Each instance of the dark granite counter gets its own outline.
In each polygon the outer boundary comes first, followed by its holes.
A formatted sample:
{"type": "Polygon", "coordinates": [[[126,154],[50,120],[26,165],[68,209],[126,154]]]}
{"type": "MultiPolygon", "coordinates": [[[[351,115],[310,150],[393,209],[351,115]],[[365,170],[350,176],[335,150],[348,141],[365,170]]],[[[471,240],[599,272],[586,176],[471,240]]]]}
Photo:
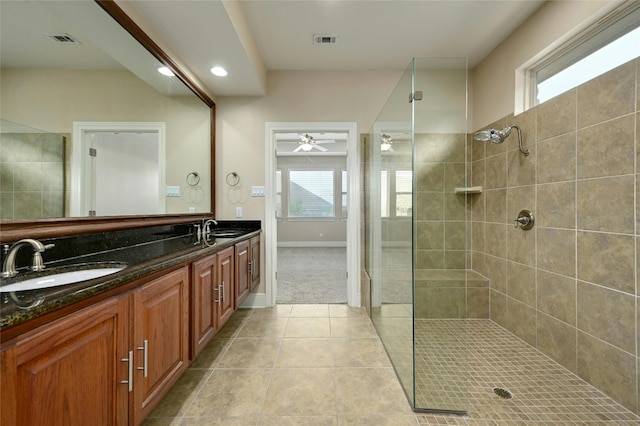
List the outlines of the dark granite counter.
{"type": "MultiPolygon", "coordinates": [[[[52,288],[1,294],[0,313],[0,332],[37,317],[121,286],[148,275],[182,264],[186,264],[258,234],[260,230],[260,221],[229,221],[219,223],[220,235],[228,235],[228,237],[216,237],[204,242],[197,234],[196,223],[136,229],[132,231],[123,231],[100,233],[42,241],[56,246],[42,254],[47,270],[39,273],[27,272],[22,268],[16,277],[0,280],[0,285],[6,285],[36,276],[63,271],[94,267],[102,267],[114,264],[127,264],[123,270],[103,277],[52,288]]],[[[26,247],[21,249],[20,265],[29,264],[31,249],[26,247]]]]}

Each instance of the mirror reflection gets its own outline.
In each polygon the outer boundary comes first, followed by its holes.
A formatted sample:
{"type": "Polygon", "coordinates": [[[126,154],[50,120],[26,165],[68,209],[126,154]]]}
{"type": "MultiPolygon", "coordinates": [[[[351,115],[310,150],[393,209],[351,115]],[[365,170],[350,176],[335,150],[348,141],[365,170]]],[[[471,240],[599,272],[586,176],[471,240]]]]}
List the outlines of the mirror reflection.
{"type": "Polygon", "coordinates": [[[1,220],[26,220],[58,217],[202,213],[211,212],[211,155],[201,155],[211,150],[210,108],[176,77],[157,72],[162,64],[93,1],[22,1],[0,2],[0,108],[2,120],[0,124],[0,200],[1,220]],[[150,198],[152,206],[139,210],[119,201],[125,193],[131,199],[150,198]],[[115,168],[102,165],[110,152],[116,153],[128,150],[129,165],[115,158],[115,168]],[[155,141],[136,147],[137,141],[152,132],[155,141]],[[201,176],[198,185],[190,185],[187,177],[194,172],[201,176]],[[96,185],[96,180],[111,184],[107,191],[96,185]],[[19,132],[14,124],[23,125],[19,132]],[[100,144],[95,157],[97,139],[100,144]],[[41,152],[33,151],[39,145],[41,152]]]}

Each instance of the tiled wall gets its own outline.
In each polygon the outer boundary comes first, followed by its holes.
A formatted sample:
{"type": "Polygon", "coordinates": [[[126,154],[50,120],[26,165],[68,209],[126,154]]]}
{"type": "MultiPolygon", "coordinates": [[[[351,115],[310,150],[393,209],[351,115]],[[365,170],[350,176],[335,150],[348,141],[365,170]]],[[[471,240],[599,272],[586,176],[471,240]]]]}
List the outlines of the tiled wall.
{"type": "Polygon", "coordinates": [[[638,95],[640,59],[636,59],[518,116],[509,116],[485,126],[499,128],[515,124],[522,128],[525,146],[532,152],[528,158],[519,153],[516,131],[501,145],[471,141],[471,185],[483,185],[483,194],[470,196],[472,268],[490,279],[490,315],[492,319],[638,414],[639,387],[640,308],[638,304],[637,273],[639,256],[636,248],[640,231],[640,100],[638,95]],[[537,221],[530,232],[514,228],[513,222],[521,208],[533,210],[537,221]]]}
{"type": "Polygon", "coordinates": [[[65,211],[64,175],[65,169],[65,139],[61,135],[45,133],[5,133],[0,136],[0,152],[2,153],[0,163],[0,219],[35,219],[64,217],[65,211]]]}

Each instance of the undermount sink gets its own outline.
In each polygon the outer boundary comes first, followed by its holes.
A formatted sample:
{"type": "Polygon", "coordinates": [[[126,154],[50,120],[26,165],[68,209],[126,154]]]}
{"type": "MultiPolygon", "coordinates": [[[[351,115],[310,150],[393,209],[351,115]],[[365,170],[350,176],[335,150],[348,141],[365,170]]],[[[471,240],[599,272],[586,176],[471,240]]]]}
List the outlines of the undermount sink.
{"type": "Polygon", "coordinates": [[[214,237],[225,238],[234,238],[242,235],[248,232],[247,230],[243,229],[235,229],[232,228],[228,229],[212,229],[210,233],[210,235],[214,237]]]}
{"type": "Polygon", "coordinates": [[[106,276],[123,270],[127,265],[117,264],[106,266],[94,266],[78,270],[71,270],[64,272],[57,268],[50,271],[55,273],[43,275],[1,286],[0,287],[0,293],[4,293],[21,291],[25,291],[48,288],[71,284],[106,276]],[[56,273],[55,271],[61,271],[56,273]]]}

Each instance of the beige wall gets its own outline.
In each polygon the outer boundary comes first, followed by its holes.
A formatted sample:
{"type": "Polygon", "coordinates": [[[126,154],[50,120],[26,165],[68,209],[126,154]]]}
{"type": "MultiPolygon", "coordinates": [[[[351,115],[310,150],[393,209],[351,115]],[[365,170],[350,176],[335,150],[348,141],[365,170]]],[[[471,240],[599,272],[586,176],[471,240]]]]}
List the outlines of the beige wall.
{"type": "Polygon", "coordinates": [[[640,258],[635,251],[640,231],[639,171],[636,164],[640,154],[640,99],[637,94],[640,83],[640,59],[636,59],[518,116],[508,115],[490,124],[497,127],[517,125],[522,128],[525,146],[532,152],[526,159],[519,151],[516,136],[511,136],[502,144],[471,142],[472,184],[483,186],[484,192],[471,198],[472,229],[471,244],[473,269],[490,278],[490,315],[492,319],[638,414],[639,408],[638,374],[640,329],[637,271],[640,258]],[[514,229],[513,223],[520,209],[532,209],[536,218],[535,227],[529,231],[514,229]]]}
{"type": "Polygon", "coordinates": [[[198,213],[210,211],[210,158],[206,153],[210,151],[209,109],[196,97],[165,97],[127,71],[38,70],[3,69],[0,82],[2,118],[36,128],[59,134],[72,134],[73,121],[141,121],[166,122],[166,184],[180,186],[182,196],[178,198],[167,198],[167,213],[188,212],[188,206],[195,206],[198,213]],[[195,170],[202,176],[199,186],[193,189],[186,184],[186,175],[195,170]]]}
{"type": "Polygon", "coordinates": [[[251,186],[264,185],[265,167],[265,122],[356,122],[360,133],[367,133],[404,71],[355,72],[343,71],[304,72],[288,71],[269,71],[268,94],[264,97],[220,97],[216,99],[217,109],[217,121],[216,138],[219,142],[216,152],[216,162],[217,176],[222,177],[234,171],[240,175],[240,184],[231,188],[223,178],[218,179],[216,195],[217,215],[220,219],[235,219],[235,207],[242,205],[245,219],[264,220],[264,198],[251,197],[251,186]]]}
{"type": "Polygon", "coordinates": [[[481,62],[471,72],[471,85],[473,92],[471,108],[472,114],[472,129],[477,129],[514,112],[516,84],[515,70],[538,55],[555,47],[563,40],[594,22],[596,18],[605,11],[611,9],[615,1],[548,1],[528,20],[516,30],[481,62]]]}

